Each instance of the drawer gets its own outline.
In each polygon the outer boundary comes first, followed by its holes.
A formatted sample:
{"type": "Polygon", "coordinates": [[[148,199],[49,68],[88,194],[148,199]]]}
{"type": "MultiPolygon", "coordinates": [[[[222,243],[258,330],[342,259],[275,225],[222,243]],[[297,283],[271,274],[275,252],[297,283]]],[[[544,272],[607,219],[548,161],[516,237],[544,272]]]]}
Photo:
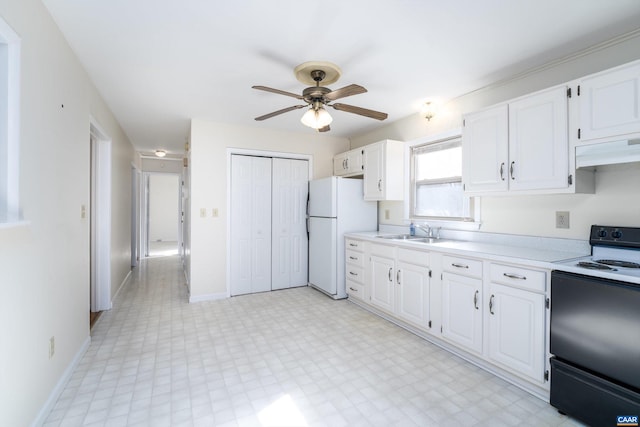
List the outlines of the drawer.
{"type": "Polygon", "coordinates": [[[346,262],[349,264],[356,265],[354,266],[364,267],[364,255],[362,252],[358,252],[353,250],[347,249],[346,252],[346,262]]]}
{"type": "Polygon", "coordinates": [[[363,251],[364,242],[363,241],[351,239],[347,238],[346,240],[345,238],[345,245],[346,249],[349,249],[359,251],[363,251]]]}
{"type": "Polygon", "coordinates": [[[406,249],[402,248],[398,248],[398,252],[397,257],[400,262],[404,262],[425,267],[429,266],[429,253],[420,251],[406,249]]]}
{"type": "Polygon", "coordinates": [[[537,292],[544,293],[546,289],[546,272],[543,271],[533,270],[517,266],[513,266],[498,264],[491,264],[490,269],[490,273],[491,281],[537,292]]]}
{"type": "Polygon", "coordinates": [[[364,269],[360,267],[355,267],[357,266],[347,264],[346,267],[345,274],[346,278],[357,282],[364,283],[364,269]]]}
{"type": "Polygon", "coordinates": [[[390,258],[395,258],[396,254],[396,246],[391,246],[379,244],[371,244],[371,254],[376,255],[383,257],[390,258]]]}
{"type": "Polygon", "coordinates": [[[364,291],[365,289],[363,284],[358,283],[351,280],[346,280],[346,291],[350,298],[357,298],[361,300],[365,300],[364,291]]]}
{"type": "Polygon", "coordinates": [[[443,270],[454,273],[480,278],[482,277],[482,262],[483,261],[447,255],[443,255],[443,270]]]}

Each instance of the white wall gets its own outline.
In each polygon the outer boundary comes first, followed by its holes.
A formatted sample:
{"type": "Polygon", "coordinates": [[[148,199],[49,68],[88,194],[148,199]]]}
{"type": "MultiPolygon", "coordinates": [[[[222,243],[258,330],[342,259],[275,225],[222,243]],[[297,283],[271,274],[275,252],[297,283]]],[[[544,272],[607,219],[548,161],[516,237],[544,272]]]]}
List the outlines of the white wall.
{"type": "Polygon", "coordinates": [[[194,118],[191,125],[190,178],[191,185],[190,196],[191,209],[189,221],[191,225],[188,272],[192,300],[226,296],[227,232],[228,217],[227,200],[227,147],[291,153],[309,154],[313,156],[313,177],[318,178],[332,175],[332,155],[348,150],[348,140],[320,134],[302,128],[300,133],[289,133],[217,123],[194,118]],[[212,217],[212,208],[218,208],[219,217],[212,217]],[[205,208],[207,213],[205,218],[200,217],[200,208],[205,208]]]}
{"type": "MultiPolygon", "coordinates": [[[[582,239],[588,239],[589,225],[594,224],[639,226],[640,217],[640,163],[627,166],[610,166],[598,168],[596,175],[596,192],[592,195],[561,195],[481,197],[481,207],[482,231],[502,233],[582,239]],[[570,212],[570,229],[555,229],[555,214],[558,210],[570,212]]],[[[418,114],[396,121],[373,132],[351,138],[351,149],[384,139],[393,139],[408,141],[461,128],[463,114],[532,92],[563,83],[640,58],[640,31],[629,35],[595,47],[589,51],[569,57],[543,68],[479,90],[452,100],[442,106],[431,121],[427,121],[418,114]]],[[[381,223],[403,225],[403,202],[379,202],[381,223]],[[384,210],[389,210],[390,220],[384,220],[384,210]]]]}
{"type": "Polygon", "coordinates": [[[92,115],[112,140],[112,290],[116,289],[130,270],[130,167],[135,159],[133,149],[44,7],[39,0],[0,1],[0,14],[22,39],[21,80],[20,169],[20,200],[27,225],[0,228],[0,335],[2,339],[0,357],[0,426],[28,426],[34,421],[70,363],[89,340],[89,220],[80,216],[82,204],[89,208],[89,123],[92,115]],[[49,359],[49,339],[55,335],[56,349],[54,357],[49,359]]]}
{"type": "Polygon", "coordinates": [[[179,213],[179,175],[175,174],[166,174],[152,173],[149,177],[149,241],[178,241],[179,213]]]}

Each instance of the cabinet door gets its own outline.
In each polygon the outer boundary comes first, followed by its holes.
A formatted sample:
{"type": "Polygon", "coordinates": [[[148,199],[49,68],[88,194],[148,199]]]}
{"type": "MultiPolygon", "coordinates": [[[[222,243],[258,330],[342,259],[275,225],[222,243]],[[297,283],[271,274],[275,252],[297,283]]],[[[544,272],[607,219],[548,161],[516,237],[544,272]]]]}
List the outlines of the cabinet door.
{"type": "Polygon", "coordinates": [[[477,353],[482,353],[482,280],[444,272],[442,283],[443,303],[442,312],[442,337],[477,353]]]}
{"type": "Polygon", "coordinates": [[[489,109],[465,115],[463,131],[463,180],[465,187],[465,191],[495,191],[508,190],[508,108],[506,104],[489,109]]]}
{"type": "Polygon", "coordinates": [[[373,255],[371,258],[371,286],[370,293],[371,303],[389,312],[393,312],[394,308],[394,285],[395,275],[394,260],[387,258],[373,255]]]}
{"type": "Polygon", "coordinates": [[[333,175],[337,176],[341,176],[347,174],[348,174],[347,163],[348,153],[346,152],[334,156],[333,161],[333,175]]]}
{"type": "Polygon", "coordinates": [[[491,359],[514,371],[540,383],[544,383],[544,369],[545,347],[544,330],[545,302],[544,295],[491,283],[488,312],[489,332],[489,355],[491,359]]]}
{"type": "Polygon", "coordinates": [[[384,157],[384,143],[375,143],[365,147],[363,160],[364,168],[364,200],[378,200],[384,197],[383,167],[384,157]]]}
{"type": "Polygon", "coordinates": [[[348,174],[363,174],[363,148],[359,148],[347,152],[346,165],[348,174]]]}
{"type": "Polygon", "coordinates": [[[640,132],[640,61],[583,79],[579,82],[580,140],[586,140],[610,137],[632,133],[640,132]]]}
{"type": "Polygon", "coordinates": [[[566,87],[563,86],[522,98],[509,104],[509,186],[511,190],[550,189],[568,188],[569,149],[568,136],[567,102],[566,87]]]}
{"type": "Polygon", "coordinates": [[[396,314],[401,318],[420,326],[427,327],[429,318],[429,268],[400,261],[398,263],[396,276],[397,286],[397,306],[396,314]]]}

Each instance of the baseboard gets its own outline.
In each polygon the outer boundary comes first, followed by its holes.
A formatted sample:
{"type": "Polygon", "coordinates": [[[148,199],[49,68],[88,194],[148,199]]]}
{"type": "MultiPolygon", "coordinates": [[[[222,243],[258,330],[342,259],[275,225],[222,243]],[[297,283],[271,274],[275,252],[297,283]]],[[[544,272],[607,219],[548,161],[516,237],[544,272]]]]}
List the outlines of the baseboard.
{"type": "Polygon", "coordinates": [[[117,298],[119,294],[131,276],[132,272],[131,268],[128,273],[123,280],[118,288],[118,289],[115,294],[112,298],[111,303],[111,309],[113,306],[113,300],[114,302],[117,298]]]}
{"type": "Polygon", "coordinates": [[[30,426],[35,427],[42,426],[55,404],[67,384],[80,361],[87,351],[91,342],[91,337],[87,335],[87,337],[78,351],[60,378],[51,392],[47,400],[30,426]]]}
{"type": "Polygon", "coordinates": [[[208,301],[219,300],[228,298],[228,295],[225,293],[218,293],[214,294],[208,294],[195,296],[191,295],[189,297],[189,303],[194,303],[208,301]]]}

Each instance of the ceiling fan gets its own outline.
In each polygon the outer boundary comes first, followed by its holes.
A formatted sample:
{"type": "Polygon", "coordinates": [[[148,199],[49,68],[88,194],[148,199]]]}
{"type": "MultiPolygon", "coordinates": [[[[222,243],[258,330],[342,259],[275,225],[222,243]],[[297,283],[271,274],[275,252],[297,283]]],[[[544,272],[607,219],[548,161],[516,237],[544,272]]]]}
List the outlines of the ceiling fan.
{"type": "Polygon", "coordinates": [[[292,97],[305,102],[306,104],[292,106],[257,117],[254,120],[260,121],[291,111],[309,106],[308,110],[301,118],[302,123],[321,132],[329,131],[332,118],[324,107],[331,107],[337,110],[352,113],[379,120],[384,120],[389,116],[384,113],[360,107],[333,102],[338,99],[367,92],[365,88],[359,85],[352,84],[336,90],[332,90],[319,84],[330,84],[336,82],[341,74],[340,68],[334,64],[327,62],[313,61],[301,64],[294,69],[294,74],[300,82],[311,86],[304,89],[301,95],[264,86],[253,86],[251,88],[292,97]]]}

